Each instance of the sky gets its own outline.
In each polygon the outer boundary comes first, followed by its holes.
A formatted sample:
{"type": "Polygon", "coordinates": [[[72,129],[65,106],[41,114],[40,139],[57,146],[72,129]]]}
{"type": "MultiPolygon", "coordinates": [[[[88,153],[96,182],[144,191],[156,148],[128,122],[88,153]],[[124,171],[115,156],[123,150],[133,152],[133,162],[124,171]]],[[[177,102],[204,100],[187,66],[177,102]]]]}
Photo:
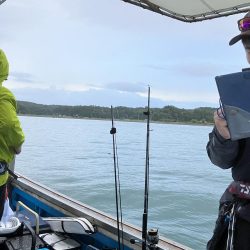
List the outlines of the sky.
{"type": "Polygon", "coordinates": [[[28,101],[43,104],[115,106],[142,107],[147,105],[147,87],[151,87],[151,107],[163,107],[169,105],[173,105],[180,108],[218,107],[219,99],[214,76],[240,71],[248,66],[241,42],[232,46],[228,45],[229,40],[239,32],[236,24],[243,14],[190,24],[178,21],[129,4],[119,0],[44,0],[40,1],[32,0],[7,0],[0,8],[0,46],[5,52],[10,62],[10,75],[4,86],[10,89],[15,95],[17,100],[28,101]]]}

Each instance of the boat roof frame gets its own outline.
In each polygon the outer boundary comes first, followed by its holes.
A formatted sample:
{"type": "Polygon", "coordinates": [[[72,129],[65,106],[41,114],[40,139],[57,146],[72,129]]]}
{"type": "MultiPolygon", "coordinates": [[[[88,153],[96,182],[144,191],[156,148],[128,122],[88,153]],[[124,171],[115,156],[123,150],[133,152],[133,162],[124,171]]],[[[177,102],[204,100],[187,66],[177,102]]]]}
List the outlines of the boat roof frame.
{"type": "Polygon", "coordinates": [[[163,8],[160,6],[153,3],[148,0],[121,0],[123,1],[140,7],[157,13],[180,21],[191,23],[196,22],[213,19],[228,16],[246,12],[250,10],[250,2],[246,4],[239,5],[236,7],[226,8],[218,10],[212,10],[209,12],[205,12],[200,14],[192,15],[185,15],[173,12],[173,11],[163,8]]]}
{"type": "MultiPolygon", "coordinates": [[[[250,2],[241,4],[227,8],[224,8],[216,10],[211,9],[211,11],[193,15],[186,15],[172,11],[161,6],[153,3],[149,0],[121,0],[123,1],[151,11],[177,20],[190,23],[196,22],[213,19],[228,16],[246,12],[250,10],[250,2]]],[[[4,3],[7,0],[0,0],[0,5],[4,3]]]]}

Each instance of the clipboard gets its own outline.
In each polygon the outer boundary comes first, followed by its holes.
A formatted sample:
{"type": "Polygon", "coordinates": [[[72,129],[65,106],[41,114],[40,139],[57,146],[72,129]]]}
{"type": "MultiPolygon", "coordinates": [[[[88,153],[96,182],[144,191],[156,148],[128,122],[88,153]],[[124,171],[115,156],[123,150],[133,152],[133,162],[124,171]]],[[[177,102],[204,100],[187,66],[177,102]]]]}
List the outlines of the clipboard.
{"type": "Polygon", "coordinates": [[[225,75],[217,76],[215,78],[223,110],[228,126],[231,138],[232,141],[250,137],[250,70],[244,70],[241,72],[233,73],[225,75]]]}

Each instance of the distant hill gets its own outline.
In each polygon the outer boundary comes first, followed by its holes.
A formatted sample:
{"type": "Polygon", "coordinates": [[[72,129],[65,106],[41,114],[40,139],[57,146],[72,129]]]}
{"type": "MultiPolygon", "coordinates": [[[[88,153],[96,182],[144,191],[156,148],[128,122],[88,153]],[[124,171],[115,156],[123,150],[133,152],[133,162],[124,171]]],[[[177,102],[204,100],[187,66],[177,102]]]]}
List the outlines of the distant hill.
{"type": "MultiPolygon", "coordinates": [[[[18,105],[18,114],[23,115],[45,116],[58,117],[86,118],[99,119],[111,119],[111,113],[110,108],[91,105],[92,106],[75,106],[53,105],[45,105],[22,101],[17,101],[18,105]]],[[[151,108],[151,121],[162,122],[190,123],[201,124],[206,124],[213,123],[213,116],[214,108],[207,107],[203,107],[192,109],[182,109],[172,106],[166,106],[162,108],[151,108]]],[[[145,111],[145,107],[132,108],[119,106],[120,107],[114,107],[114,118],[121,120],[145,120],[146,118],[143,112],[145,111]]]]}

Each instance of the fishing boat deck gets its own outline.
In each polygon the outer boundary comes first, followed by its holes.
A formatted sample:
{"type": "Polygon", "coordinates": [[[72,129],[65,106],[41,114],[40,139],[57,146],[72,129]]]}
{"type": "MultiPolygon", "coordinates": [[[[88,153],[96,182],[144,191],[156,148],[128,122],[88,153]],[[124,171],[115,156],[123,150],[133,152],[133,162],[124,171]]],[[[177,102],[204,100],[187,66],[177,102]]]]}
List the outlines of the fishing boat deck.
{"type": "MultiPolygon", "coordinates": [[[[74,239],[81,244],[81,249],[85,249],[90,246],[96,249],[117,249],[117,222],[113,217],[84,204],[52,190],[25,177],[17,174],[18,178],[16,179],[12,178],[11,182],[10,201],[13,210],[16,209],[18,201],[24,204],[32,210],[39,214],[39,218],[54,217],[86,218],[95,228],[95,233],[88,235],[71,235],[74,239]]],[[[123,237],[124,249],[141,249],[141,229],[127,223],[123,223],[123,237]],[[130,243],[131,240],[136,240],[135,244],[130,243]]],[[[160,236],[160,239],[158,245],[158,249],[166,249],[170,250],[185,249],[191,249],[180,244],[160,236]]],[[[44,233],[43,228],[46,230],[46,224],[42,223],[38,226],[42,231],[40,232],[44,233]]],[[[31,219],[32,228],[35,229],[35,222],[31,219]]],[[[26,237],[28,242],[30,241],[30,237],[26,237]]],[[[20,239],[12,239],[13,241],[20,239]]]]}

